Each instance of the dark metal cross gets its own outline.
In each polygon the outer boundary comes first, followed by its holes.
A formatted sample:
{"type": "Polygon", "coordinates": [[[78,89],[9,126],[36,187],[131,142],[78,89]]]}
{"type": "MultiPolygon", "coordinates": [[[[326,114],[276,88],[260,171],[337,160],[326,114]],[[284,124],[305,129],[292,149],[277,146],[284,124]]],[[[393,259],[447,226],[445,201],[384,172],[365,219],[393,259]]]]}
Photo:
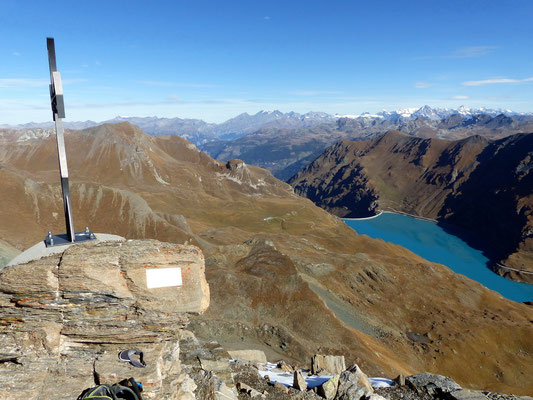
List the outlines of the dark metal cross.
{"type": "Polygon", "coordinates": [[[86,227],[85,232],[75,233],[70,199],[67,162],[64,137],[64,132],[62,120],[65,116],[63,92],[60,73],[57,71],[54,38],[47,38],[47,45],[51,83],[50,86],[50,94],[53,117],[55,124],[60,174],[66,224],[66,234],[52,236],[50,231],[45,239],[45,243],[47,247],[72,243],[80,241],[95,239],[94,234],[86,227]]]}

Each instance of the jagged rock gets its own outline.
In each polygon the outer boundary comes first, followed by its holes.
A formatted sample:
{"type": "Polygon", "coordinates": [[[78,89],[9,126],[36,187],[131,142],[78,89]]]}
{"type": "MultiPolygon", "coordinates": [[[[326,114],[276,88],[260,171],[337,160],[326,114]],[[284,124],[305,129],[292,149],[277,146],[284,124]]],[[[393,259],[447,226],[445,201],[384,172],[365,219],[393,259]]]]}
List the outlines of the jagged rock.
{"type": "Polygon", "coordinates": [[[227,371],[229,368],[229,359],[207,359],[199,358],[201,368],[207,371],[227,371]]]}
{"type": "Polygon", "coordinates": [[[317,374],[321,371],[326,371],[332,374],[339,374],[346,369],[344,356],[322,355],[313,355],[311,362],[311,370],[313,374],[317,374]]]}
{"type": "Polygon", "coordinates": [[[143,397],[147,399],[176,399],[182,384],[181,395],[185,400],[193,387],[181,368],[179,357],[179,344],[180,330],[188,324],[187,313],[202,313],[209,304],[209,289],[205,280],[203,255],[197,247],[162,243],[152,240],[116,242],[90,243],[71,246],[62,253],[3,269],[0,273],[0,344],[5,362],[0,363],[0,397],[12,400],[34,398],[74,399],[85,389],[94,385],[93,376],[93,363],[103,382],[115,383],[122,379],[132,377],[144,385],[143,397]],[[182,286],[147,288],[148,271],[159,271],[169,268],[174,275],[180,267],[182,286]],[[119,351],[132,348],[140,350],[145,354],[146,368],[136,368],[117,359],[119,351]]]}
{"type": "Polygon", "coordinates": [[[364,398],[367,400],[387,400],[386,398],[378,394],[374,393],[369,396],[364,398]]]}
{"type": "Polygon", "coordinates": [[[307,388],[307,384],[305,379],[301,371],[297,369],[294,373],[293,384],[293,388],[294,388],[301,391],[305,391],[307,388]]]}
{"type": "Polygon", "coordinates": [[[257,398],[257,397],[261,398],[265,398],[267,396],[263,393],[260,393],[260,392],[254,389],[252,389],[249,394],[251,398],[257,398]]]}
{"type": "Polygon", "coordinates": [[[237,382],[236,387],[239,392],[243,392],[248,393],[252,390],[252,387],[241,382],[237,382]]]}
{"type": "Polygon", "coordinates": [[[228,352],[231,358],[233,359],[249,361],[255,363],[266,363],[267,361],[266,356],[264,352],[260,350],[230,350],[228,352]]]}
{"type": "Polygon", "coordinates": [[[317,394],[324,398],[328,400],[330,400],[334,399],[337,393],[339,382],[339,375],[336,375],[321,385],[317,387],[317,394]]]}
{"type": "Polygon", "coordinates": [[[398,385],[403,386],[404,386],[406,382],[405,381],[405,376],[402,374],[401,374],[396,378],[394,380],[398,385]]]}
{"type": "Polygon", "coordinates": [[[348,369],[340,374],[337,394],[335,398],[337,400],[357,400],[364,396],[370,396],[374,392],[371,384],[366,374],[364,374],[358,366],[355,364],[348,369]]]}
{"type": "Polygon", "coordinates": [[[258,397],[265,398],[264,394],[261,393],[255,389],[244,383],[240,382],[238,382],[236,386],[238,391],[244,393],[248,394],[251,398],[255,398],[258,397]]]}
{"type": "Polygon", "coordinates": [[[183,374],[176,380],[170,384],[177,388],[177,393],[176,391],[174,395],[177,400],[196,400],[194,392],[197,386],[192,378],[185,374],[183,374]]]}
{"type": "Polygon", "coordinates": [[[286,372],[290,372],[290,373],[294,372],[294,369],[284,361],[282,360],[278,363],[277,367],[286,372]]]}
{"type": "Polygon", "coordinates": [[[223,381],[213,374],[212,376],[213,380],[213,395],[216,400],[238,400],[238,396],[236,392],[235,388],[231,388],[226,385],[223,381]]]}
{"type": "Polygon", "coordinates": [[[462,388],[451,378],[440,375],[425,372],[407,377],[406,378],[406,383],[414,389],[420,390],[421,389],[425,389],[430,394],[439,394],[453,392],[462,388]]]}
{"type": "Polygon", "coordinates": [[[454,400],[488,400],[488,397],[483,394],[482,392],[473,390],[465,389],[460,389],[449,393],[448,392],[447,399],[454,400]]]}
{"type": "Polygon", "coordinates": [[[288,393],[289,391],[289,389],[284,385],[276,381],[273,386],[278,389],[282,391],[284,393],[288,393]]]}

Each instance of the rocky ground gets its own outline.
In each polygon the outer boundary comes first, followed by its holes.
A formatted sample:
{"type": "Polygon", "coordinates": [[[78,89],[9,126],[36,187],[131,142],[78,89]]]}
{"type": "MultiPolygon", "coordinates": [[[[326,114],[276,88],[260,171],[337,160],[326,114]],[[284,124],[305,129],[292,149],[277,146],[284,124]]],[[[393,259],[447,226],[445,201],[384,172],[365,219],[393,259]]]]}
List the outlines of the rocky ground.
{"type": "Polygon", "coordinates": [[[394,381],[390,381],[390,386],[382,387],[366,376],[356,364],[348,368],[344,367],[344,356],[315,356],[307,368],[294,367],[280,360],[275,367],[267,370],[266,364],[257,361],[260,351],[255,350],[241,351],[241,359],[232,359],[230,353],[224,350],[217,342],[201,343],[192,332],[185,332],[180,342],[181,348],[180,362],[183,368],[195,382],[196,386],[194,393],[197,399],[234,400],[260,399],[269,400],[287,400],[291,399],[308,400],[318,399],[341,400],[497,400],[531,400],[531,397],[501,394],[487,391],[464,389],[449,377],[427,373],[423,373],[405,377],[400,375],[394,381]],[[297,382],[297,375],[307,378],[311,383],[313,377],[327,376],[325,382],[317,386],[307,388],[301,381],[297,382]],[[276,379],[283,375],[293,376],[292,384],[282,384],[276,379]]]}

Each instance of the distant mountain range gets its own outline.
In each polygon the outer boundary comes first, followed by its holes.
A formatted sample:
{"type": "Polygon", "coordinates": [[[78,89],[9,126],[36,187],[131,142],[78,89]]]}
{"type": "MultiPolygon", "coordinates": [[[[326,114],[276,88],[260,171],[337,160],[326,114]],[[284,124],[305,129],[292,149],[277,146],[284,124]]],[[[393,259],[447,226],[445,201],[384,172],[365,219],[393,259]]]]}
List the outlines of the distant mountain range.
{"type": "MultiPolygon", "coordinates": [[[[311,112],[304,114],[294,112],[284,113],[276,111],[261,111],[253,115],[243,113],[220,124],[210,123],[197,119],[118,116],[110,120],[99,122],[92,121],[64,122],[64,128],[79,130],[107,123],[115,123],[128,122],[138,126],[144,131],[152,135],[170,134],[179,136],[191,141],[198,146],[216,140],[232,140],[249,134],[266,127],[285,128],[303,128],[327,122],[334,122],[339,117],[320,112],[311,112]]],[[[32,122],[18,125],[0,125],[0,128],[19,130],[52,129],[55,123],[51,122],[36,123],[32,122]]]]}
{"type": "MultiPolygon", "coordinates": [[[[460,107],[456,109],[432,108],[426,105],[420,108],[411,108],[394,111],[383,111],[376,114],[365,113],[356,115],[334,115],[321,112],[310,112],[303,114],[293,112],[283,113],[277,110],[273,111],[261,111],[253,115],[243,113],[220,124],[210,123],[197,119],[118,116],[110,120],[98,122],[88,120],[84,121],[65,122],[64,126],[68,129],[84,129],[106,123],[112,123],[129,122],[140,127],[144,131],[152,135],[168,134],[180,136],[192,141],[195,145],[200,146],[213,141],[225,141],[238,139],[263,129],[275,128],[280,129],[298,129],[307,128],[323,124],[334,124],[339,120],[353,120],[362,126],[406,123],[420,119],[436,122],[447,119],[458,120],[467,120],[478,115],[493,117],[500,115],[518,120],[529,117],[533,118],[533,113],[518,113],[510,110],[460,107]]],[[[17,125],[0,125],[4,129],[48,129],[53,128],[53,121],[38,123],[33,122],[17,125]]]]}
{"type": "MultiPolygon", "coordinates": [[[[510,110],[474,109],[463,107],[456,109],[442,109],[425,106],[420,108],[405,109],[392,112],[385,111],[372,115],[367,113],[346,116],[315,112],[301,114],[293,112],[285,113],[278,111],[262,111],[252,115],[244,113],[220,124],[208,123],[198,119],[192,119],[120,116],[105,122],[110,123],[128,122],[138,126],[144,131],[154,136],[164,134],[180,136],[190,141],[213,158],[226,162],[231,159],[240,159],[249,164],[268,169],[279,179],[286,181],[321,154],[327,147],[342,139],[361,140],[374,138],[392,130],[397,130],[416,137],[456,140],[478,135],[491,139],[498,139],[517,133],[533,132],[533,114],[517,113],[510,110]]],[[[21,141],[53,135],[52,121],[43,124],[32,123],[15,126],[0,126],[0,143],[7,137],[16,136],[16,140],[21,141]]],[[[100,124],[93,121],[64,123],[67,128],[76,130],[100,124]]]]}
{"type": "Polygon", "coordinates": [[[424,107],[410,114],[404,111],[403,116],[394,115],[387,118],[379,116],[347,117],[338,118],[333,122],[318,124],[309,127],[294,129],[271,127],[264,127],[252,134],[232,140],[219,140],[202,144],[200,148],[216,159],[227,160],[237,157],[248,163],[268,169],[279,179],[287,180],[308,163],[314,160],[327,147],[342,139],[364,140],[379,136],[391,130],[397,130],[416,137],[455,140],[477,135],[490,139],[497,139],[517,133],[533,132],[533,115],[503,114],[467,114],[464,109],[462,114],[451,114],[440,119],[434,119],[421,116],[421,114],[430,115],[429,107],[424,107]]]}
{"type": "Polygon", "coordinates": [[[468,118],[476,115],[483,114],[491,116],[502,114],[510,116],[517,116],[532,115],[532,113],[520,113],[507,109],[470,108],[469,107],[461,106],[457,109],[441,108],[433,108],[425,104],[423,107],[417,108],[411,108],[401,109],[394,111],[384,111],[374,114],[366,113],[355,115],[347,115],[341,116],[356,119],[364,118],[369,119],[382,119],[390,121],[408,120],[412,120],[420,117],[435,120],[440,120],[456,114],[464,118],[468,118]]]}

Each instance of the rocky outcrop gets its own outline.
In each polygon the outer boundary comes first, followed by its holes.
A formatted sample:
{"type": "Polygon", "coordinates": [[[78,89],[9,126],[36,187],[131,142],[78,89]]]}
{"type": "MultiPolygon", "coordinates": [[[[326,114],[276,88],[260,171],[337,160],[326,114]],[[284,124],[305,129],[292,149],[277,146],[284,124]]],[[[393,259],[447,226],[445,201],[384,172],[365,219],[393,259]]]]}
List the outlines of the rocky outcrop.
{"type": "Polygon", "coordinates": [[[205,279],[203,255],[197,247],[171,244],[154,241],[124,241],[77,245],[67,248],[64,252],[19,265],[7,267],[0,272],[0,347],[2,351],[0,366],[0,398],[12,400],[34,398],[74,399],[85,389],[94,385],[93,372],[99,375],[102,383],[114,383],[132,376],[144,386],[144,399],[186,399],[193,386],[181,370],[179,359],[179,345],[180,331],[188,324],[188,313],[200,314],[209,306],[209,288],[205,279]],[[144,353],[146,368],[136,368],[118,359],[118,352],[127,349],[138,349],[144,353]]]}
{"type": "Polygon", "coordinates": [[[362,372],[360,368],[356,365],[352,365],[350,368],[342,372],[339,378],[339,385],[336,397],[339,400],[345,400],[358,399],[365,396],[368,397],[374,392],[371,384],[366,374],[362,372]]]}
{"type": "Polygon", "coordinates": [[[461,389],[460,385],[459,385],[450,378],[440,375],[433,374],[425,372],[423,373],[414,375],[406,378],[406,384],[415,389],[423,388],[431,394],[442,395],[456,391],[461,389]]]}
{"type": "Polygon", "coordinates": [[[259,350],[254,350],[248,349],[250,350],[236,350],[228,351],[229,355],[234,359],[258,363],[266,363],[267,361],[266,356],[264,352],[259,350]]]}
{"type": "Polygon", "coordinates": [[[346,369],[344,356],[322,355],[313,355],[311,362],[311,369],[312,373],[317,374],[323,372],[334,374],[339,374],[346,369]]]}

